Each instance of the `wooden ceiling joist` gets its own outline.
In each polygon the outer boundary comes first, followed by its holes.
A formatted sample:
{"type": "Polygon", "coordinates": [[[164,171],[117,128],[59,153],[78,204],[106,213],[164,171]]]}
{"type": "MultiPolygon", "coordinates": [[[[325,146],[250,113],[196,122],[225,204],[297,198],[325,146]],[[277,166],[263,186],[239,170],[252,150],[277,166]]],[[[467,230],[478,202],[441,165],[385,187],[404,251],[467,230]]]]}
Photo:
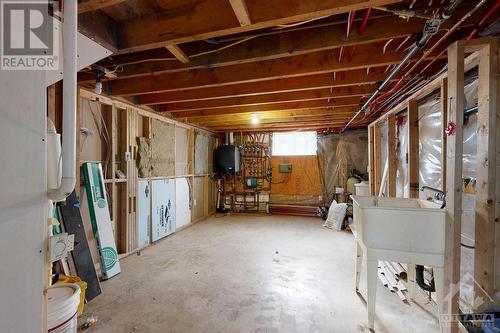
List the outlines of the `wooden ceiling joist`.
{"type": "Polygon", "coordinates": [[[286,102],[260,105],[228,107],[213,109],[204,109],[188,111],[175,111],[171,112],[172,115],[179,118],[193,116],[212,115],[210,116],[232,114],[253,112],[272,111],[286,110],[303,109],[308,109],[348,106],[360,106],[360,99],[357,97],[348,97],[342,98],[333,99],[328,102],[327,100],[318,100],[294,102],[286,102]]]}
{"type": "MultiPolygon", "coordinates": [[[[337,92],[341,95],[344,88],[346,94],[357,85],[373,84],[382,81],[387,77],[387,73],[384,73],[384,68],[373,68],[367,73],[366,69],[362,69],[349,71],[344,75],[337,75],[335,76],[331,73],[312,75],[306,75],[298,77],[228,85],[217,87],[192,89],[186,90],[166,92],[154,94],[148,94],[137,96],[137,104],[148,105],[162,104],[168,101],[173,102],[181,102],[241,97],[268,94],[331,88],[338,88],[337,92]]],[[[398,80],[401,76],[397,75],[394,80],[398,80]]]]}
{"type": "Polygon", "coordinates": [[[229,0],[235,14],[241,26],[246,26],[252,24],[249,12],[245,0],[229,0]]]}
{"type": "MultiPolygon", "coordinates": [[[[331,115],[317,116],[313,115],[309,116],[299,117],[291,117],[275,118],[259,119],[259,124],[283,123],[300,122],[307,122],[316,121],[319,123],[326,121],[345,121],[346,116],[352,116],[353,113],[349,114],[331,115]]],[[[247,119],[235,121],[223,121],[225,122],[218,121],[196,122],[191,122],[201,126],[206,127],[210,127],[231,126],[233,125],[238,126],[245,125],[247,126],[251,124],[251,117],[248,117],[247,119]]]]}
{"type": "Polygon", "coordinates": [[[142,17],[122,22],[119,36],[121,52],[130,52],[161,47],[166,44],[180,44],[197,40],[204,40],[225,35],[233,34],[281,25],[299,22],[376,6],[380,6],[400,2],[400,0],[314,0],[304,1],[276,0],[253,0],[251,4],[252,24],[241,26],[237,21],[230,3],[226,0],[213,0],[211,1],[199,1],[192,5],[174,12],[170,11],[158,13],[150,16],[142,17]]]}
{"type": "Polygon", "coordinates": [[[182,51],[178,45],[173,44],[170,44],[165,46],[165,48],[171,52],[174,57],[178,59],[181,63],[186,64],[190,62],[189,56],[184,53],[184,51],[182,51]]]}
{"type": "MultiPolygon", "coordinates": [[[[258,116],[262,119],[294,117],[298,118],[302,117],[319,116],[326,116],[337,115],[342,116],[351,115],[359,110],[359,107],[355,106],[347,106],[345,107],[315,109],[310,109],[290,110],[257,112],[258,116]]],[[[243,113],[227,115],[193,116],[189,116],[181,119],[196,123],[215,121],[213,122],[239,121],[244,121],[251,118],[253,113],[243,113]]]]}
{"type": "Polygon", "coordinates": [[[98,10],[103,8],[113,6],[124,2],[127,0],[84,0],[78,3],[78,12],[81,13],[89,12],[98,10]]]}
{"type": "Polygon", "coordinates": [[[108,90],[115,96],[137,95],[156,92],[180,90],[199,87],[213,87],[235,83],[252,82],[305,75],[344,71],[369,67],[375,67],[391,65],[399,63],[404,57],[404,53],[396,53],[389,51],[383,54],[381,45],[373,44],[359,46],[357,56],[350,62],[338,62],[338,52],[325,51],[273,60],[229,66],[212,69],[200,69],[194,71],[161,75],[150,77],[146,80],[139,78],[127,80],[108,81],[108,90]]]}
{"type": "MultiPolygon", "coordinates": [[[[203,68],[211,68],[274,59],[333,49],[358,44],[364,44],[402,37],[422,31],[423,25],[423,20],[413,19],[407,22],[396,17],[384,17],[369,21],[364,33],[360,34],[354,30],[347,38],[344,24],[335,24],[300,30],[261,36],[247,41],[234,47],[218,52],[205,54],[191,58],[189,63],[179,63],[175,61],[149,61],[136,64],[124,65],[124,71],[117,74],[117,79],[125,79],[140,76],[147,76],[156,75],[203,68]]],[[[188,54],[200,54],[207,51],[205,44],[197,47],[191,47],[188,54]]],[[[90,82],[96,79],[91,75],[80,74],[79,82],[90,82]]],[[[116,64],[126,63],[127,59],[122,56],[123,60],[117,59],[116,64]]]]}
{"type": "Polygon", "coordinates": [[[286,102],[299,101],[322,100],[333,100],[340,98],[358,96],[365,96],[372,93],[375,88],[373,85],[364,85],[355,87],[329,88],[314,90],[298,91],[241,97],[233,97],[218,99],[173,103],[163,104],[161,110],[173,112],[178,111],[198,110],[203,109],[215,109],[225,107],[259,105],[286,102]]]}

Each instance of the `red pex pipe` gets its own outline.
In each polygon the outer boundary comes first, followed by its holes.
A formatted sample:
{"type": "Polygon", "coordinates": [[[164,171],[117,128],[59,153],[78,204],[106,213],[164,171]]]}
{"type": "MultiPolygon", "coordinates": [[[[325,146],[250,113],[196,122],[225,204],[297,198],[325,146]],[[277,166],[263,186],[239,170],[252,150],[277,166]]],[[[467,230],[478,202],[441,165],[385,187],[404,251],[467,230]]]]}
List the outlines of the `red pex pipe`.
{"type": "Polygon", "coordinates": [[[470,40],[476,38],[479,31],[487,22],[490,17],[500,8],[500,0],[497,0],[496,4],[492,6],[488,12],[478,24],[476,27],[470,34],[467,38],[467,40],[470,40]]]}

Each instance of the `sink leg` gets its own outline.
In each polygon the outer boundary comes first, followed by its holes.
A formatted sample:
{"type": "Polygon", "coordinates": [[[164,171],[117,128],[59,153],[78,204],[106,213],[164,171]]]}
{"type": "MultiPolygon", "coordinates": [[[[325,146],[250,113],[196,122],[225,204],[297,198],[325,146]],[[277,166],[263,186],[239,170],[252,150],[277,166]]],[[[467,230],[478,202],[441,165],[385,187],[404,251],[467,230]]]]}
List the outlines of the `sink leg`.
{"type": "Polygon", "coordinates": [[[434,267],[433,270],[436,289],[437,302],[438,308],[438,318],[440,327],[440,331],[443,332],[443,328],[441,318],[442,313],[446,313],[446,309],[444,307],[444,298],[443,300],[444,294],[443,296],[444,288],[444,268],[439,268],[434,267]]]}
{"type": "Polygon", "coordinates": [[[358,242],[357,245],[356,254],[355,273],[355,288],[356,292],[359,292],[360,275],[361,271],[362,262],[363,254],[362,250],[358,242]]]}
{"type": "Polygon", "coordinates": [[[378,260],[367,260],[367,294],[368,322],[369,329],[374,330],[375,306],[376,301],[377,283],[378,260]]]}
{"type": "Polygon", "coordinates": [[[415,264],[410,263],[406,265],[408,269],[407,276],[407,282],[408,286],[407,286],[409,293],[409,297],[411,301],[414,301],[416,292],[416,271],[415,264]]]}

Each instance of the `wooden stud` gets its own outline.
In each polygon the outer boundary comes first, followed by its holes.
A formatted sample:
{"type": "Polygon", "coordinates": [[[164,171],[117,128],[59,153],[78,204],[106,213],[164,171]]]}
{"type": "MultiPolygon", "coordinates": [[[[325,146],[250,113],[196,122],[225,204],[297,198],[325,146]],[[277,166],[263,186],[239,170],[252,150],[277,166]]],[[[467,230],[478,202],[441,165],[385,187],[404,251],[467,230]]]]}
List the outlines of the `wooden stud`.
{"type": "Polygon", "coordinates": [[[387,187],[387,193],[389,197],[396,197],[396,173],[397,169],[396,142],[396,119],[395,115],[390,115],[387,119],[387,127],[388,131],[387,140],[387,150],[388,164],[387,187]]]}
{"type": "Polygon", "coordinates": [[[376,195],[375,184],[375,144],[374,146],[375,139],[374,130],[374,126],[369,126],[368,128],[369,140],[368,144],[369,166],[368,164],[369,181],[370,195],[376,195]]]}
{"type": "Polygon", "coordinates": [[[190,57],[183,52],[178,45],[172,44],[170,44],[165,46],[180,62],[185,64],[190,62],[189,58],[190,57]]]}
{"type": "MultiPolygon", "coordinates": [[[[463,139],[463,111],[465,106],[464,87],[464,49],[461,43],[455,42],[448,49],[448,121],[454,123],[456,129],[454,134],[448,136],[447,145],[447,166],[446,187],[447,197],[445,235],[445,246],[444,285],[445,289],[442,293],[446,295],[441,313],[455,315],[459,313],[458,301],[460,292],[459,287],[460,274],[461,240],[462,189],[463,185],[462,174],[463,139]]],[[[455,333],[458,329],[458,324],[453,321],[442,325],[445,331],[455,333]]]]}
{"type": "Polygon", "coordinates": [[[448,95],[447,91],[448,87],[448,78],[443,78],[441,82],[440,91],[440,95],[441,129],[441,190],[446,191],[446,173],[447,169],[446,165],[447,163],[447,137],[446,130],[448,122],[448,113],[447,115],[448,109],[447,107],[448,103],[448,95]]]}
{"type": "MultiPolygon", "coordinates": [[[[477,283],[475,297],[481,297],[485,300],[489,297],[493,297],[495,290],[495,219],[498,215],[496,208],[498,197],[496,197],[496,188],[500,186],[496,174],[497,143],[498,127],[498,76],[498,40],[486,44],[481,48],[480,53],[478,87],[478,115],[477,122],[478,126],[477,139],[477,167],[475,230],[475,240],[474,263],[475,279],[477,283]]],[[[492,305],[486,303],[482,308],[492,305]]]]}
{"type": "Polygon", "coordinates": [[[408,166],[409,188],[409,194],[410,198],[419,198],[419,135],[418,112],[418,100],[410,100],[408,103],[408,149],[408,166]]]}
{"type": "Polygon", "coordinates": [[[235,14],[241,26],[246,26],[252,24],[250,16],[245,0],[229,0],[235,14]]]}
{"type": "Polygon", "coordinates": [[[374,187],[375,185],[373,195],[378,195],[379,191],[382,181],[383,170],[382,169],[382,129],[380,124],[375,124],[374,129],[374,187]]]}

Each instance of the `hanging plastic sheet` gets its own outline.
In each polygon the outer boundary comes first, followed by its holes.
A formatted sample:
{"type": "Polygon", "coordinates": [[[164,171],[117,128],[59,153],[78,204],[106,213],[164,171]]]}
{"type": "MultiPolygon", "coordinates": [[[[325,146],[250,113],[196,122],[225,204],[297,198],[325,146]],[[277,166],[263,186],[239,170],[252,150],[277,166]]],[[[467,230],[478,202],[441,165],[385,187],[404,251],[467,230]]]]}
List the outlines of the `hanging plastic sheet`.
{"type": "Polygon", "coordinates": [[[408,131],[407,116],[402,116],[397,118],[397,126],[396,130],[397,140],[397,159],[396,182],[396,197],[409,197],[408,172],[408,161],[407,157],[408,143],[408,131]]]}
{"type": "Polygon", "coordinates": [[[323,169],[324,195],[327,203],[330,203],[335,192],[335,187],[346,187],[345,183],[340,181],[338,173],[345,172],[348,178],[354,169],[362,173],[367,173],[368,157],[368,136],[366,130],[345,132],[341,135],[337,134],[318,135],[318,157],[323,169]],[[340,164],[338,156],[342,156],[342,160],[340,164]]]}
{"type": "MultiPolygon", "coordinates": [[[[428,186],[440,189],[442,181],[442,165],[441,161],[442,153],[442,129],[440,95],[434,95],[419,104],[418,108],[419,116],[419,159],[420,163],[419,170],[419,183],[420,187],[424,186],[428,186]]],[[[428,193],[426,192],[420,192],[420,199],[427,199],[428,193]]]]}

